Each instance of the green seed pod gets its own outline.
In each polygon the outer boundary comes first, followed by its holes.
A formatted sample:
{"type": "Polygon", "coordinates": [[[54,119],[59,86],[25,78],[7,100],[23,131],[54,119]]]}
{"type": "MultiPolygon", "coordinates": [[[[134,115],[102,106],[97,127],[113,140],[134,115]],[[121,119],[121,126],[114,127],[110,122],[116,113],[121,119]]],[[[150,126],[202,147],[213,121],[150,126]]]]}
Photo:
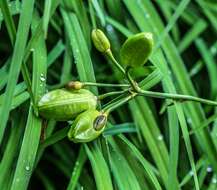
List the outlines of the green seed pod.
{"type": "Polygon", "coordinates": [[[153,46],[153,38],[152,33],[148,33],[144,32],[132,36],[128,38],[122,46],[120,51],[120,55],[121,63],[124,65],[132,67],[138,67],[144,65],[147,61],[149,56],[150,56],[153,46]]]}
{"type": "Polygon", "coordinates": [[[94,29],[92,32],[91,36],[92,38],[92,40],[96,49],[101,52],[103,53],[109,50],[110,48],[110,43],[108,39],[102,31],[98,29],[94,29]]]}
{"type": "Polygon", "coordinates": [[[79,114],[89,109],[94,109],[96,108],[97,100],[96,96],[95,96],[88,90],[84,89],[76,90],[58,89],[49,92],[42,97],[38,104],[39,114],[43,117],[47,119],[54,119],[58,121],[65,121],[70,120],[74,118],[79,114]]]}
{"type": "Polygon", "coordinates": [[[107,120],[107,116],[103,114],[96,110],[88,110],[78,115],[78,116],[73,123],[68,133],[68,138],[75,143],[82,142],[88,142],[93,140],[97,138],[103,131],[105,127],[107,120]]]}

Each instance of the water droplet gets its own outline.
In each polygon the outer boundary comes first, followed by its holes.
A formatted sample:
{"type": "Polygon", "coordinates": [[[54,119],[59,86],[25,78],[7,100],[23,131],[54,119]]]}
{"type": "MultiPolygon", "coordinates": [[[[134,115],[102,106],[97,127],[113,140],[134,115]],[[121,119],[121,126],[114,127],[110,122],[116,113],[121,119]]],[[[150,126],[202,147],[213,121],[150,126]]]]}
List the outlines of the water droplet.
{"type": "Polygon", "coordinates": [[[213,178],[212,181],[212,183],[216,184],[217,183],[217,179],[215,178],[213,178]]]}
{"type": "Polygon", "coordinates": [[[212,172],[212,169],[209,165],[207,168],[207,172],[209,173],[212,172]]]}
{"type": "Polygon", "coordinates": [[[113,27],[111,25],[107,25],[106,28],[108,32],[109,32],[113,31],[113,27]]]}
{"type": "Polygon", "coordinates": [[[161,134],[156,138],[160,141],[163,140],[163,135],[161,134]]]}
{"type": "Polygon", "coordinates": [[[147,12],[145,15],[146,18],[150,18],[150,16],[147,12]]]}
{"type": "Polygon", "coordinates": [[[191,118],[187,118],[187,123],[189,124],[193,123],[192,122],[191,118]]]}
{"type": "Polygon", "coordinates": [[[41,99],[39,102],[39,104],[43,104],[44,103],[49,102],[51,97],[50,98],[50,94],[45,94],[41,99]]]}
{"type": "Polygon", "coordinates": [[[193,170],[192,172],[191,170],[189,173],[190,176],[193,176],[194,174],[193,170]]]}
{"type": "Polygon", "coordinates": [[[16,182],[19,182],[20,180],[20,178],[16,178],[16,182]]]}
{"type": "Polygon", "coordinates": [[[31,48],[30,51],[33,52],[36,50],[33,48],[31,48]]]}
{"type": "Polygon", "coordinates": [[[75,174],[75,172],[73,170],[72,176],[76,175],[75,174]]]}
{"type": "Polygon", "coordinates": [[[78,165],[81,163],[77,162],[75,164],[76,166],[80,166],[78,165]]]}
{"type": "Polygon", "coordinates": [[[30,170],[30,166],[28,165],[24,168],[28,171],[30,170]]]}
{"type": "Polygon", "coordinates": [[[45,78],[41,76],[40,79],[43,83],[45,80],[45,78]]]}
{"type": "Polygon", "coordinates": [[[214,54],[216,54],[217,50],[216,47],[212,47],[211,49],[211,53],[214,54]]]}
{"type": "Polygon", "coordinates": [[[8,4],[9,7],[11,7],[11,4],[8,4]]]}
{"type": "Polygon", "coordinates": [[[137,3],[140,4],[141,2],[141,0],[137,0],[137,3]]]}

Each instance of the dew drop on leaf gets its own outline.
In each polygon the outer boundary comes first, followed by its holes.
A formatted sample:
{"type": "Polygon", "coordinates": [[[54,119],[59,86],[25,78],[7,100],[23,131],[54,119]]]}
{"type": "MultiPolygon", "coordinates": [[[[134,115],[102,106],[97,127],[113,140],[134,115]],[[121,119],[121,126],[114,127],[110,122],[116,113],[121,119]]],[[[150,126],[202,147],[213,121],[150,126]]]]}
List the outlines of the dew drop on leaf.
{"type": "Polygon", "coordinates": [[[160,141],[163,140],[163,135],[161,134],[156,138],[160,141]]]}

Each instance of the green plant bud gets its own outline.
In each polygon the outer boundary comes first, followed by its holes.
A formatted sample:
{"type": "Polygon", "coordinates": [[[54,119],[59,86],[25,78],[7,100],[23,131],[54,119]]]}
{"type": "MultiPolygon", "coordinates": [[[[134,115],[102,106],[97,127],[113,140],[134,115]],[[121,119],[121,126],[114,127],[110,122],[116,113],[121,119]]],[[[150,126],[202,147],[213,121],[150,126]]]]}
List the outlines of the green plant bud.
{"type": "Polygon", "coordinates": [[[108,39],[102,31],[98,29],[94,29],[92,32],[91,37],[92,35],[92,40],[96,49],[101,52],[103,53],[110,49],[110,43],[108,39]]]}
{"type": "Polygon", "coordinates": [[[103,131],[105,127],[107,120],[107,116],[103,114],[96,110],[88,110],[77,116],[77,117],[73,123],[68,133],[68,138],[72,141],[76,143],[81,142],[88,142],[93,140],[97,138],[103,131]]]}
{"type": "Polygon", "coordinates": [[[120,55],[121,63],[124,65],[132,67],[138,67],[144,65],[147,61],[149,56],[150,56],[153,46],[153,38],[152,33],[148,33],[144,32],[132,36],[128,38],[122,46],[120,51],[120,55]]]}
{"type": "Polygon", "coordinates": [[[47,119],[54,119],[58,121],[65,121],[70,120],[74,118],[79,114],[89,109],[95,109],[97,104],[97,97],[88,90],[84,89],[76,90],[58,89],[49,92],[43,96],[40,100],[38,104],[39,114],[43,117],[47,119]]]}
{"type": "Polygon", "coordinates": [[[83,86],[83,84],[79,81],[70,81],[66,86],[67,89],[71,89],[80,90],[83,86]]]}

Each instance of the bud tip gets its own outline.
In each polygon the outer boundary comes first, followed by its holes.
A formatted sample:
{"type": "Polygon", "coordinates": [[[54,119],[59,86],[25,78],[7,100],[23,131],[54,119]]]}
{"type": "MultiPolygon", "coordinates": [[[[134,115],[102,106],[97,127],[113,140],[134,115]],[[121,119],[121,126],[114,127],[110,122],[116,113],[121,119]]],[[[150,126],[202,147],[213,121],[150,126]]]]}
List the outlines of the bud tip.
{"type": "Polygon", "coordinates": [[[99,29],[93,29],[92,31],[91,38],[92,36],[92,40],[96,49],[101,52],[103,53],[109,50],[110,48],[110,43],[108,39],[104,33],[104,32],[99,29]]]}

